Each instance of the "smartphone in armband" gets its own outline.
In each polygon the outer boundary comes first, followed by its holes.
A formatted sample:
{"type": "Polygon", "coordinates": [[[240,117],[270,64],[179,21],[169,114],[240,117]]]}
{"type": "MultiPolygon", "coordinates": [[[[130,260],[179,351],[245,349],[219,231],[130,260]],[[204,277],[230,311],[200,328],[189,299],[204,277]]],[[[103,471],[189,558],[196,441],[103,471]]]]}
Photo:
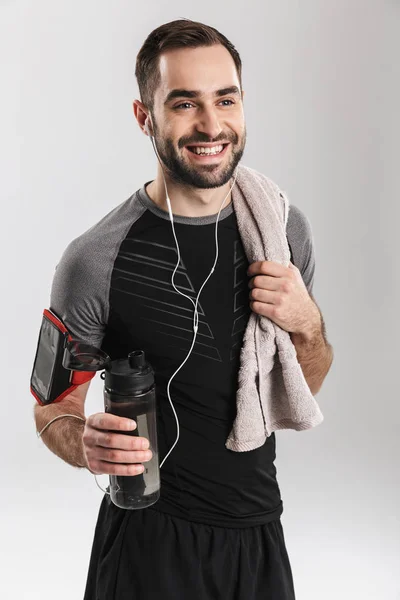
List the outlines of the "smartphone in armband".
{"type": "Polygon", "coordinates": [[[95,372],[69,370],[63,366],[63,358],[66,345],[72,338],[62,321],[52,310],[44,309],[30,382],[30,391],[41,406],[60,401],[69,394],[79,385],[88,381],[95,376],[95,372]]]}

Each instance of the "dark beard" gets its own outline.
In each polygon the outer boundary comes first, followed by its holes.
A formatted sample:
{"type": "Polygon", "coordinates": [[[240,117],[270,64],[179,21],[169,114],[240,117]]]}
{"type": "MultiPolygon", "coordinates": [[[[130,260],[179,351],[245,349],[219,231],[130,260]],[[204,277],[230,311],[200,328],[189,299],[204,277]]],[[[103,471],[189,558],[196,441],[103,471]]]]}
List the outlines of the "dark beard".
{"type": "Polygon", "coordinates": [[[220,187],[229,182],[233,175],[243,155],[246,139],[244,134],[243,145],[237,149],[232,149],[237,143],[237,136],[236,142],[231,142],[231,148],[227,150],[231,153],[229,164],[222,169],[218,165],[212,164],[205,164],[199,168],[189,164],[180,157],[176,152],[172,141],[168,139],[160,143],[156,142],[156,147],[161,160],[168,173],[169,176],[175,183],[184,187],[191,187],[199,189],[210,189],[220,187]]]}

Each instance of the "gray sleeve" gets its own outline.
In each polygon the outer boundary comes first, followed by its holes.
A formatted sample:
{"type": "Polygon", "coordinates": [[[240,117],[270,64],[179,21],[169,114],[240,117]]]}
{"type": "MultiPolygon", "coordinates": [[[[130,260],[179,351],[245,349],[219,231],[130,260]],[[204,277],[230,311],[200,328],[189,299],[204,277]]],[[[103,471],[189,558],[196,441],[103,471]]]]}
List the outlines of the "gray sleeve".
{"type": "Polygon", "coordinates": [[[100,348],[104,336],[108,318],[108,287],[102,284],[104,274],[101,263],[96,264],[95,254],[89,252],[81,237],[72,241],[64,251],[56,267],[51,289],[50,300],[50,308],[64,323],[72,337],[86,342],[100,348]]]}
{"type": "Polygon", "coordinates": [[[296,206],[290,203],[287,225],[287,236],[292,249],[293,257],[293,261],[295,265],[300,271],[304,282],[310,294],[312,294],[314,282],[315,268],[315,245],[310,221],[304,213],[296,206]]]}
{"type": "Polygon", "coordinates": [[[113,266],[121,243],[127,234],[131,226],[146,210],[137,199],[136,193],[113,209],[97,223],[70,243],[64,251],[57,265],[51,288],[50,307],[65,325],[73,337],[100,348],[105,335],[109,317],[109,296],[113,266]]]}

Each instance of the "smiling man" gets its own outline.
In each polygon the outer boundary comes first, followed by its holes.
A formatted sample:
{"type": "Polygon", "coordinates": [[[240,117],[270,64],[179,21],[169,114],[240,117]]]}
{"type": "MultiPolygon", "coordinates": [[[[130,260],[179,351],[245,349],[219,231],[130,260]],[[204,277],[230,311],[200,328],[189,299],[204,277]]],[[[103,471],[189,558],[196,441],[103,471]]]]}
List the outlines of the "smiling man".
{"type": "MultiPolygon", "coordinates": [[[[157,175],[67,247],[57,267],[51,294],[51,307],[74,336],[102,348],[112,359],[125,358],[133,349],[143,349],[156,374],[158,446],[161,483],[161,498],[143,510],[124,510],[114,505],[107,493],[102,500],[93,545],[84,600],[126,600],[135,598],[169,600],[293,600],[296,595],[280,517],[284,511],[275,469],[275,436],[273,432],[262,446],[250,451],[233,452],[224,445],[236,415],[236,392],[243,337],[251,312],[268,317],[290,334],[307,384],[314,395],[318,392],[333,360],[332,349],[326,339],[322,316],[312,297],[315,263],[310,223],[300,209],[291,204],[286,231],[291,257],[289,266],[266,260],[249,263],[239,233],[232,197],[236,169],[244,153],[246,138],[240,56],[232,44],[216,29],[184,18],[161,26],[149,34],[137,57],[136,72],[141,100],[134,100],[133,109],[139,128],[149,137],[157,156],[157,175]],[[193,304],[215,261],[215,227],[217,219],[219,252],[215,270],[200,293],[197,334],[193,345],[193,304]],[[170,455],[177,436],[177,425],[167,392],[167,384],[175,372],[170,394],[179,422],[179,438],[170,455]],[[172,231],[166,188],[171,202],[174,227],[172,231]],[[179,242],[180,260],[176,270],[178,256],[174,231],[179,242]]],[[[85,424],[76,419],[60,419],[52,423],[42,438],[52,451],[72,465],[87,468],[91,473],[136,476],[153,457],[142,431],[139,436],[124,436],[128,420],[102,412],[85,418],[85,424]]],[[[83,417],[87,382],[57,404],[36,408],[38,429],[63,412],[83,417]]]]}
{"type": "Polygon", "coordinates": [[[233,173],[242,157],[246,141],[246,133],[243,104],[244,94],[235,64],[229,51],[221,43],[209,46],[174,48],[164,52],[159,58],[159,83],[152,98],[147,101],[147,106],[138,100],[134,102],[135,115],[141,127],[150,112],[157,149],[163,165],[158,164],[157,177],[146,189],[148,196],[161,208],[167,211],[165,190],[162,172],[164,168],[169,195],[173,199],[174,213],[183,216],[200,217],[215,214],[229,190],[233,173]]]}

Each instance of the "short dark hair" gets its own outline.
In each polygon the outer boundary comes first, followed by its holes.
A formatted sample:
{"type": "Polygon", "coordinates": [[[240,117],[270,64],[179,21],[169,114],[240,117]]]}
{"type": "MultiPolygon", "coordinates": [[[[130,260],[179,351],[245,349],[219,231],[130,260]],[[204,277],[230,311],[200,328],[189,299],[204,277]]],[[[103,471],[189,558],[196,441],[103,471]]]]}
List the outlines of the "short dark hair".
{"type": "Polygon", "coordinates": [[[216,29],[202,23],[183,18],[161,25],[149,34],[137,55],[135,73],[138,84],[141,101],[152,113],[154,108],[154,98],[155,92],[161,81],[159,69],[159,56],[168,49],[206,47],[221,44],[230,52],[235,64],[241,88],[242,88],[242,64],[240,56],[232,43],[216,29]]]}

